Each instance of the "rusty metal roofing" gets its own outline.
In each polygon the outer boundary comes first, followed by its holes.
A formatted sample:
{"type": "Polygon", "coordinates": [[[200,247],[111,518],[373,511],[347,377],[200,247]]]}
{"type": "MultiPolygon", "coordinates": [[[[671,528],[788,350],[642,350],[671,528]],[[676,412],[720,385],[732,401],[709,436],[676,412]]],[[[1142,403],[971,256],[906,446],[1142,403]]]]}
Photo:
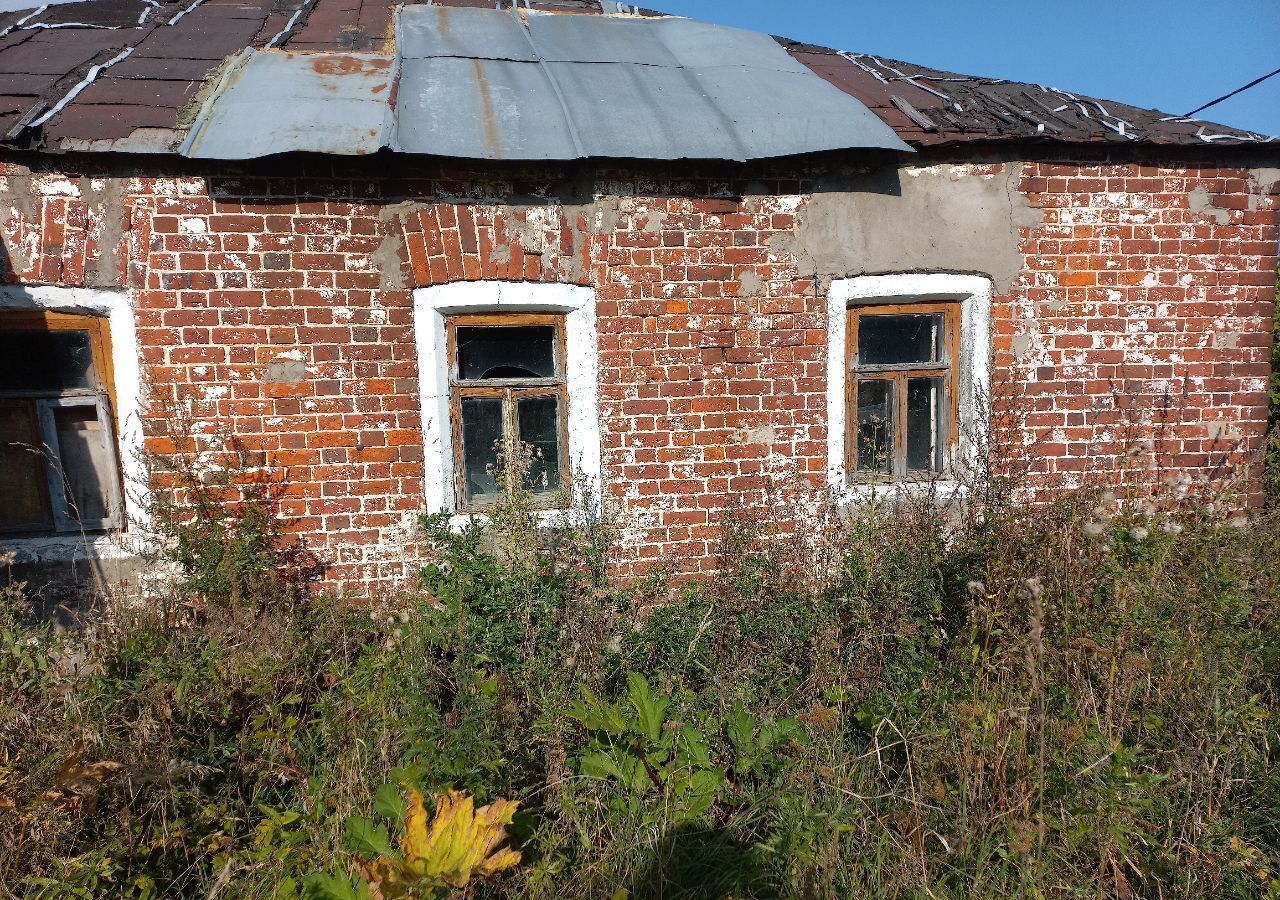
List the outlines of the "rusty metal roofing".
{"type": "Polygon", "coordinates": [[[291,150],[363,155],[384,147],[403,152],[472,159],[557,160],[595,158],[748,160],[837,149],[868,148],[904,151],[911,149],[861,102],[819,78],[767,35],[676,18],[646,19],[630,16],[577,16],[532,12],[522,17],[500,9],[411,6],[399,12],[395,58],[352,54],[295,54],[279,50],[248,50],[227,69],[203,106],[180,152],[196,158],[248,159],[291,150]],[[392,77],[398,77],[397,97],[392,102],[392,77]]]}
{"type": "Polygon", "coordinates": [[[286,51],[257,51],[250,49],[232,60],[201,110],[180,150],[184,155],[201,158],[245,159],[296,151],[351,155],[370,154],[385,146],[393,132],[391,97],[396,71],[392,57],[367,53],[294,53],[286,51]]]}
{"type": "Polygon", "coordinates": [[[0,1],[0,145],[50,151],[181,152],[197,155],[236,155],[214,147],[251,132],[254,155],[295,150],[360,154],[384,147],[417,153],[522,159],[590,156],[744,158],[858,146],[889,146],[893,136],[866,114],[868,110],[911,147],[1020,142],[1210,146],[1250,146],[1274,140],[1263,135],[1083,96],[1049,87],[944,72],[861,53],[845,52],[667,17],[611,0],[429,0],[401,7],[390,0],[84,0],[15,10],[13,0],[0,1]],[[272,103],[244,91],[245,84],[278,94],[272,103]],[[449,19],[469,23],[459,31],[448,30],[449,19]]]}

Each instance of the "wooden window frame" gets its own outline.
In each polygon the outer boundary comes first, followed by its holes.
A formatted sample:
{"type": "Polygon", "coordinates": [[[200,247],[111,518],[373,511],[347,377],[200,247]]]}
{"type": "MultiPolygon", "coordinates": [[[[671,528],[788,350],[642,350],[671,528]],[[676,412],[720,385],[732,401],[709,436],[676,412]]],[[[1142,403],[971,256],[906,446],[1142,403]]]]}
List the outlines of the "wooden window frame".
{"type": "Polygon", "coordinates": [[[103,316],[45,311],[2,311],[0,315],[0,331],[83,331],[89,334],[95,387],[59,391],[39,390],[0,390],[0,400],[30,404],[43,447],[52,529],[29,524],[0,528],[0,534],[34,534],[39,535],[105,531],[123,527],[123,479],[116,439],[118,427],[114,389],[115,383],[109,319],[103,316]],[[56,409],[91,407],[96,410],[104,450],[112,464],[111,476],[106,483],[108,515],[97,519],[81,520],[68,514],[72,507],[63,473],[56,421],[56,409]]]}
{"type": "Polygon", "coordinates": [[[891,304],[875,303],[850,306],[847,311],[846,333],[845,446],[845,466],[851,482],[862,483],[884,480],[895,482],[945,477],[952,451],[958,446],[959,432],[958,384],[959,349],[962,306],[960,301],[922,301],[891,304]],[[859,325],[864,317],[896,315],[925,315],[942,314],[944,332],[941,348],[942,360],[929,364],[860,365],[858,358],[859,325]],[[946,445],[942,449],[942,471],[907,470],[906,465],[907,451],[906,416],[908,397],[908,381],[912,378],[941,378],[943,382],[943,432],[946,436],[946,445]],[[888,381],[894,384],[893,459],[890,473],[859,468],[857,440],[858,426],[857,398],[859,385],[864,381],[888,381]]]}
{"type": "Polygon", "coordinates": [[[507,458],[514,458],[519,449],[518,400],[528,398],[557,397],[557,429],[560,488],[554,491],[533,492],[534,509],[552,509],[557,492],[570,483],[570,466],[568,432],[568,404],[567,353],[564,314],[481,314],[449,315],[445,320],[450,396],[450,429],[452,435],[456,508],[461,513],[481,513],[497,504],[500,498],[467,501],[461,405],[464,398],[496,398],[502,400],[504,441],[507,458]],[[461,379],[457,337],[458,327],[492,327],[551,326],[553,330],[554,377],[543,378],[461,379]]]}

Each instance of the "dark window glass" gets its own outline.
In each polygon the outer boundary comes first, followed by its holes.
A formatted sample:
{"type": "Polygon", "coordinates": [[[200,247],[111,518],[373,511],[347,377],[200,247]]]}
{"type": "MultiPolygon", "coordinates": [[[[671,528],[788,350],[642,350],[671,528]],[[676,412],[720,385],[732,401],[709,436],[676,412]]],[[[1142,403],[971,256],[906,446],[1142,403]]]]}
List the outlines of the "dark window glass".
{"type": "Polygon", "coordinates": [[[0,531],[47,530],[52,527],[48,502],[46,464],[33,401],[0,401],[0,499],[0,531]]]}
{"type": "Polygon", "coordinates": [[[2,331],[0,335],[0,390],[56,392],[93,388],[95,384],[90,336],[87,331],[2,331]]]}
{"type": "Polygon", "coordinates": [[[934,363],[942,360],[943,316],[939,314],[918,314],[914,315],[863,315],[858,322],[858,353],[857,364],[861,366],[924,363],[934,363]]]}
{"type": "Polygon", "coordinates": [[[939,378],[908,378],[906,425],[906,469],[913,471],[942,471],[942,438],[943,380],[939,378]]]}
{"type": "Polygon", "coordinates": [[[856,440],[857,450],[857,465],[859,470],[891,473],[894,451],[893,428],[894,382],[885,380],[863,380],[858,383],[856,440]]]}
{"type": "Polygon", "coordinates": [[[464,380],[530,378],[547,378],[556,376],[554,345],[555,328],[550,325],[531,326],[459,326],[456,330],[459,377],[464,380]]]}
{"type": "Polygon", "coordinates": [[[105,425],[99,420],[97,405],[55,408],[53,412],[54,422],[59,447],[60,473],[64,483],[68,506],[67,516],[74,521],[92,524],[110,516],[111,483],[114,464],[109,452],[105,425]]]}
{"type": "Polygon", "coordinates": [[[530,455],[529,466],[524,481],[526,489],[535,492],[556,491],[560,486],[559,434],[558,419],[558,397],[521,398],[517,403],[520,442],[525,445],[530,455]]]}
{"type": "Polygon", "coordinates": [[[461,403],[462,433],[465,491],[468,502],[495,496],[499,493],[499,458],[503,448],[503,425],[502,400],[498,398],[462,398],[461,403]]]}

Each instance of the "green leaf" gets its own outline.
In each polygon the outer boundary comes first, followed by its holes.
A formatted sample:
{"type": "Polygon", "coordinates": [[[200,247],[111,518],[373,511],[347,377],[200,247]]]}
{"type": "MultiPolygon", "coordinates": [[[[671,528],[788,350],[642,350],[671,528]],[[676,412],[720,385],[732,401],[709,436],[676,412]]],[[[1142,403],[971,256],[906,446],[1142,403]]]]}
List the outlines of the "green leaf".
{"type": "Polygon", "coordinates": [[[677,764],[694,769],[705,769],[711,767],[710,752],[705,738],[701,730],[693,728],[686,728],[681,732],[680,741],[680,746],[677,756],[677,764]]]}
{"type": "Polygon", "coordinates": [[[708,812],[721,792],[725,781],[724,774],[718,770],[703,770],[693,774],[687,784],[685,803],[686,815],[693,817],[702,817],[708,812]]]}
{"type": "Polygon", "coordinates": [[[379,856],[391,856],[395,855],[387,829],[365,818],[356,816],[349,819],[346,824],[346,846],[348,850],[371,858],[379,856]]]}
{"type": "Polygon", "coordinates": [[[655,697],[647,680],[638,673],[627,673],[628,697],[638,716],[640,729],[650,741],[656,743],[661,739],[663,726],[670,703],[666,698],[655,697]]]}
{"type": "Polygon", "coordinates": [[[754,737],[756,726],[756,718],[739,701],[726,718],[726,727],[728,738],[735,749],[740,753],[754,753],[755,748],[754,737]]]}
{"type": "Polygon", "coordinates": [[[638,795],[645,793],[654,787],[652,778],[641,760],[632,753],[624,767],[629,773],[631,791],[638,795]]]}
{"type": "Polygon", "coordinates": [[[628,729],[627,721],[616,705],[602,700],[584,685],[581,689],[584,700],[575,703],[568,712],[569,716],[591,731],[603,731],[617,735],[625,733],[628,729]]]}
{"type": "Polygon", "coordinates": [[[398,786],[392,783],[387,783],[378,788],[374,796],[373,806],[375,811],[390,820],[397,830],[403,827],[407,804],[398,786]]]}
{"type": "Polygon", "coordinates": [[[581,773],[589,777],[602,778],[614,777],[625,784],[630,782],[631,773],[624,770],[612,754],[603,752],[586,753],[580,758],[579,766],[581,773]]]}
{"type": "Polygon", "coordinates": [[[770,752],[787,743],[792,742],[803,745],[807,739],[803,728],[799,722],[791,717],[773,722],[766,722],[760,726],[758,744],[761,752],[770,752]]]}
{"type": "Polygon", "coordinates": [[[369,886],[363,879],[354,879],[322,873],[318,873],[304,877],[302,897],[306,900],[369,900],[369,886]]]}

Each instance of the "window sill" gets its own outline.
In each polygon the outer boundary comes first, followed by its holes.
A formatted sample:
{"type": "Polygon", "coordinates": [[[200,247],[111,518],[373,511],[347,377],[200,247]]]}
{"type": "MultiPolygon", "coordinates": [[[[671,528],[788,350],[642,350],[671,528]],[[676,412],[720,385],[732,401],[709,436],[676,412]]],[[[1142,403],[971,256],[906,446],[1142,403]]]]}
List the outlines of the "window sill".
{"type": "MultiPolygon", "coordinates": [[[[538,528],[556,528],[588,525],[588,516],[580,510],[564,509],[544,509],[530,511],[538,528]]],[[[458,513],[451,516],[449,520],[450,530],[458,534],[473,524],[486,525],[492,521],[490,515],[483,512],[458,513]]]]}
{"type": "Polygon", "coordinates": [[[969,486],[953,480],[931,481],[888,481],[833,485],[832,489],[837,505],[842,506],[925,498],[931,495],[937,500],[944,503],[965,499],[970,493],[969,486]]]}
{"type": "Polygon", "coordinates": [[[137,559],[141,554],[128,545],[128,538],[122,533],[104,533],[91,535],[66,535],[31,537],[0,537],[0,566],[52,564],[61,564],[82,561],[104,561],[137,559]]]}

